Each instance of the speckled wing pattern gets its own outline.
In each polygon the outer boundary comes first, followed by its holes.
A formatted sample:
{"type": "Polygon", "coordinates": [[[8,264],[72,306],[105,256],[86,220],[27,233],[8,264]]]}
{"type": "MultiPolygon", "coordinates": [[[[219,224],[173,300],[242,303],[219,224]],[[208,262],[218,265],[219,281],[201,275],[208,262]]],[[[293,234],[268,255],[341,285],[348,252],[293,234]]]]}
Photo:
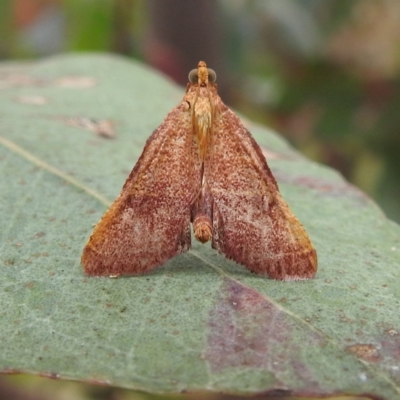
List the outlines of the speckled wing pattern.
{"type": "Polygon", "coordinates": [[[82,264],[86,273],[92,275],[118,276],[125,274],[139,274],[149,271],[190,248],[190,206],[200,189],[201,181],[201,167],[196,143],[193,137],[192,122],[187,103],[183,101],[169,113],[164,121],[148,140],[141,156],[126,182],[119,196],[104,215],[95,228],[82,254],[82,264]]]}
{"type": "Polygon", "coordinates": [[[215,100],[219,111],[214,123],[209,146],[204,165],[204,179],[209,186],[214,203],[212,220],[213,226],[212,246],[230,259],[234,260],[253,272],[260,274],[268,274],[271,278],[283,280],[296,280],[312,278],[315,274],[317,266],[316,253],[305,230],[280,195],[277,184],[258,145],[234,113],[223,104],[218,96],[215,100]]]}

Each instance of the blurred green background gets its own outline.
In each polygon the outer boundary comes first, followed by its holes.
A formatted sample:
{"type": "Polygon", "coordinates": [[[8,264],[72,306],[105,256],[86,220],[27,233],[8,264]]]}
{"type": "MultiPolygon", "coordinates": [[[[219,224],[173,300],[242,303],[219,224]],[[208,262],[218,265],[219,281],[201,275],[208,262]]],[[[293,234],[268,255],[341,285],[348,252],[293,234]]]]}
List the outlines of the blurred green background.
{"type": "MultiPolygon", "coordinates": [[[[400,0],[395,0],[109,0],[0,0],[0,60],[35,59],[62,52],[81,51],[114,52],[138,60],[162,71],[178,83],[185,86],[188,71],[196,66],[200,59],[217,71],[220,93],[225,102],[249,117],[271,127],[283,135],[306,156],[338,169],[348,180],[375,199],[390,219],[400,221],[400,0]]],[[[114,394],[86,398],[123,398],[114,394]]]]}
{"type": "Polygon", "coordinates": [[[2,0],[0,4],[0,59],[33,59],[61,52],[78,51],[98,51],[119,53],[146,63],[162,71],[182,85],[186,84],[187,73],[202,58],[217,72],[221,95],[226,103],[253,119],[268,125],[287,137],[290,142],[308,157],[336,168],[350,181],[374,198],[390,218],[400,222],[400,212],[400,4],[399,0],[204,0],[200,2],[195,0],[2,0]]]}

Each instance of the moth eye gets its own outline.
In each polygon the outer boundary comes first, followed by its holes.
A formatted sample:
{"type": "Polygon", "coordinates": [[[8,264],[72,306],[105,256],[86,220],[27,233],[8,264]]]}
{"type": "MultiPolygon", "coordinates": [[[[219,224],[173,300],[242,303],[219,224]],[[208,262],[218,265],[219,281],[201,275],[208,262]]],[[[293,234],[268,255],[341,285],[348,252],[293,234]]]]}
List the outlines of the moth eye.
{"type": "Polygon", "coordinates": [[[188,110],[190,110],[191,106],[190,102],[188,101],[186,101],[187,105],[186,103],[187,109],[188,110]]]}
{"type": "Polygon", "coordinates": [[[209,81],[213,83],[216,82],[217,77],[216,72],[212,69],[208,68],[209,81]]]}
{"type": "Polygon", "coordinates": [[[198,81],[198,73],[197,75],[198,70],[196,69],[194,69],[190,71],[188,75],[188,79],[190,83],[197,83],[198,81]]]}

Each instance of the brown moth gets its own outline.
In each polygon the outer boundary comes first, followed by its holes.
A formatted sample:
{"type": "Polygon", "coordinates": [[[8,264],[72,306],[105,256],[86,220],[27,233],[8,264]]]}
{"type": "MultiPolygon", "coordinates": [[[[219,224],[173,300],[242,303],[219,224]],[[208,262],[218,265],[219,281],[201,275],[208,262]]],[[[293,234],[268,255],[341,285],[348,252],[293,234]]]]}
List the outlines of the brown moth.
{"type": "Polygon", "coordinates": [[[190,72],[185,96],[180,104],[172,110],[147,141],[142,154],[125,183],[120,194],[96,226],[82,254],[82,263],[86,274],[114,276],[146,273],[161,265],[171,258],[188,250],[191,245],[190,223],[193,223],[194,237],[203,244],[211,239],[212,247],[227,257],[243,265],[252,272],[283,280],[301,280],[314,277],[317,269],[317,257],[316,252],[305,230],[280,195],[277,184],[258,145],[236,115],[224,104],[217,93],[216,74],[201,61],[196,69],[190,72]]]}

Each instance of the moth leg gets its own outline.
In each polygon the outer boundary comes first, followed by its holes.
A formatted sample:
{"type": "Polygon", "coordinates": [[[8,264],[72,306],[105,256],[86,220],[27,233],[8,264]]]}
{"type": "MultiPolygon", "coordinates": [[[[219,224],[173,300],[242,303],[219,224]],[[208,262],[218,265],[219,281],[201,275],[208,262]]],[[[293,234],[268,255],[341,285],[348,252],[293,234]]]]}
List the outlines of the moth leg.
{"type": "Polygon", "coordinates": [[[178,238],[178,245],[177,243],[178,254],[181,253],[185,252],[189,250],[191,246],[191,238],[190,225],[189,220],[185,218],[182,229],[181,234],[178,238]]]}

